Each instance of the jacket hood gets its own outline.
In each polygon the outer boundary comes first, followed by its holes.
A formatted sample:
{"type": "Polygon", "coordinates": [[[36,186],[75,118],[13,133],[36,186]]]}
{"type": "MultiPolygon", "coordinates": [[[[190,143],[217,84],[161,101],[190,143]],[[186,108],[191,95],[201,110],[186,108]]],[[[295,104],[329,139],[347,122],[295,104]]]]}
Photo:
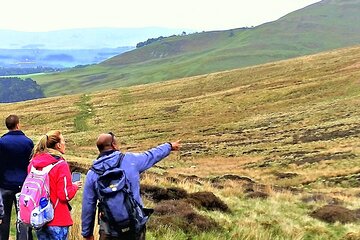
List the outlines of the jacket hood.
{"type": "Polygon", "coordinates": [[[120,151],[109,151],[111,152],[100,155],[100,157],[93,162],[93,164],[92,168],[96,171],[104,172],[109,169],[116,167],[119,167],[120,157],[120,151]]]}
{"type": "Polygon", "coordinates": [[[49,153],[39,153],[41,154],[36,154],[31,161],[32,161],[34,167],[37,168],[43,168],[51,164],[55,163],[61,159],[61,157],[52,155],[49,153]]]}

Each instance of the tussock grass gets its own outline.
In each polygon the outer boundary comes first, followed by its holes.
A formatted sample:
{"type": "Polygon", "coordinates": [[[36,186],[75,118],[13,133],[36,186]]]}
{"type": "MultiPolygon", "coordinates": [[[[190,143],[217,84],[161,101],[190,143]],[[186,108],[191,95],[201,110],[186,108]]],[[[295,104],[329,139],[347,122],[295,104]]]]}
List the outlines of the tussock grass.
{"type": "MultiPolygon", "coordinates": [[[[230,213],[200,209],[195,211],[201,215],[213,219],[222,229],[188,233],[181,229],[175,230],[164,225],[148,232],[148,239],[340,239],[353,239],[360,235],[359,223],[325,223],[308,215],[325,205],[335,197],[343,207],[353,210],[360,209],[359,202],[360,144],[358,140],[360,135],[360,81],[360,47],[354,47],[275,63],[154,84],[90,93],[86,95],[73,95],[0,105],[0,118],[4,119],[11,113],[19,115],[25,133],[35,141],[51,129],[62,129],[67,145],[66,159],[76,167],[86,170],[98,154],[94,143],[99,133],[111,131],[115,133],[122,151],[142,151],[170,140],[183,139],[183,150],[173,154],[143,175],[141,183],[165,188],[176,187],[184,189],[190,194],[197,192],[211,192],[229,206],[230,213]],[[269,196],[265,199],[247,198],[249,191],[263,192],[269,196]],[[301,199],[323,194],[325,197],[305,202],[301,199]],[[86,114],[83,122],[78,118],[90,108],[92,114],[86,114]],[[74,122],[85,126],[80,132],[74,122]],[[238,176],[230,179],[220,178],[226,175],[238,176]]],[[[79,238],[81,198],[81,191],[73,202],[75,223],[72,228],[71,239],[79,238]]],[[[146,206],[155,207],[157,203],[145,198],[146,206]]],[[[0,131],[6,133],[5,126],[0,125],[0,131]]]]}

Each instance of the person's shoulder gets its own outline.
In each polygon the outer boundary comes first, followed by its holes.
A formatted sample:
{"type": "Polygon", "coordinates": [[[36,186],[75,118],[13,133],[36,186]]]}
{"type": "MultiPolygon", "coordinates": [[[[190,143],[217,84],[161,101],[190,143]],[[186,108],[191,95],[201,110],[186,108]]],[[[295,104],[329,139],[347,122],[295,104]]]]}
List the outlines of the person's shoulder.
{"type": "Polygon", "coordinates": [[[3,135],[3,137],[8,137],[12,139],[16,138],[17,139],[24,142],[29,142],[33,143],[33,142],[23,131],[19,130],[17,131],[11,131],[3,135]]]}
{"type": "Polygon", "coordinates": [[[86,173],[86,182],[89,184],[94,184],[96,182],[100,175],[95,172],[91,167],[86,173]]]}
{"type": "Polygon", "coordinates": [[[55,167],[58,166],[68,166],[68,164],[66,160],[61,156],[48,153],[45,154],[48,154],[54,159],[51,164],[55,165],[55,167]]]}
{"type": "Polygon", "coordinates": [[[98,174],[91,168],[87,171],[86,176],[89,177],[98,176],[98,174]]]}
{"type": "Polygon", "coordinates": [[[21,131],[22,134],[21,135],[23,138],[28,140],[29,141],[33,142],[31,138],[28,137],[25,133],[21,131]]]}
{"type": "Polygon", "coordinates": [[[2,135],[1,134],[0,140],[1,142],[7,139],[8,135],[8,132],[6,133],[2,135]]]}
{"type": "Polygon", "coordinates": [[[26,135],[24,133],[24,137],[28,140],[32,142],[33,142],[31,138],[30,138],[26,135]]]}
{"type": "Polygon", "coordinates": [[[124,160],[134,158],[141,156],[142,152],[128,152],[124,153],[120,153],[124,156],[123,157],[124,160]]]}
{"type": "Polygon", "coordinates": [[[6,133],[2,135],[0,139],[0,144],[5,144],[5,145],[11,142],[13,142],[13,140],[11,136],[7,133],[6,133]]]}
{"type": "Polygon", "coordinates": [[[57,165],[61,165],[66,166],[64,165],[68,166],[69,165],[65,158],[64,158],[60,156],[52,156],[56,159],[57,159],[58,162],[54,163],[57,165]]]}
{"type": "Polygon", "coordinates": [[[52,163],[54,166],[53,168],[55,171],[56,172],[64,174],[66,174],[66,172],[70,171],[70,169],[68,164],[65,159],[61,159],[56,162],[52,163]]]}
{"type": "Polygon", "coordinates": [[[21,141],[25,144],[26,144],[33,147],[34,143],[33,143],[32,139],[31,139],[28,137],[24,135],[21,141]]]}

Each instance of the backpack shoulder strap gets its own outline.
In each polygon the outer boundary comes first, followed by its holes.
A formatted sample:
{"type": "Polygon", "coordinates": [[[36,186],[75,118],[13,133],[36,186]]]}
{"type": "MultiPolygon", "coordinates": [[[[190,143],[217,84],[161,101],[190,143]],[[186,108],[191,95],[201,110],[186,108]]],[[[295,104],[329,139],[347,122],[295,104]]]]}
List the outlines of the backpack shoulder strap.
{"type": "Polygon", "coordinates": [[[118,160],[117,166],[120,168],[125,155],[126,154],[124,154],[120,152],[118,160]]]}
{"type": "Polygon", "coordinates": [[[32,164],[31,171],[31,172],[41,174],[48,173],[50,172],[52,168],[61,163],[65,161],[64,160],[60,160],[55,163],[50,164],[47,166],[43,168],[41,169],[43,170],[37,170],[32,164]]]}

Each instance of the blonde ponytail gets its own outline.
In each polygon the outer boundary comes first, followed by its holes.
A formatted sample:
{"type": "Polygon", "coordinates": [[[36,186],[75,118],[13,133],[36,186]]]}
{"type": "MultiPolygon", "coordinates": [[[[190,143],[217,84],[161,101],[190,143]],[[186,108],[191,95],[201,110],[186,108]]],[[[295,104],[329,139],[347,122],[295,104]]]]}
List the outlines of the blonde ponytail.
{"type": "Polygon", "coordinates": [[[37,154],[45,152],[49,152],[49,149],[55,149],[55,145],[60,142],[61,138],[60,139],[61,133],[59,130],[54,130],[49,132],[46,135],[42,136],[42,137],[34,147],[33,149],[32,156],[34,156],[37,154]]]}
{"type": "Polygon", "coordinates": [[[34,147],[33,149],[32,156],[33,156],[39,153],[46,152],[47,152],[47,142],[48,136],[46,135],[44,135],[38,142],[34,147]]]}

